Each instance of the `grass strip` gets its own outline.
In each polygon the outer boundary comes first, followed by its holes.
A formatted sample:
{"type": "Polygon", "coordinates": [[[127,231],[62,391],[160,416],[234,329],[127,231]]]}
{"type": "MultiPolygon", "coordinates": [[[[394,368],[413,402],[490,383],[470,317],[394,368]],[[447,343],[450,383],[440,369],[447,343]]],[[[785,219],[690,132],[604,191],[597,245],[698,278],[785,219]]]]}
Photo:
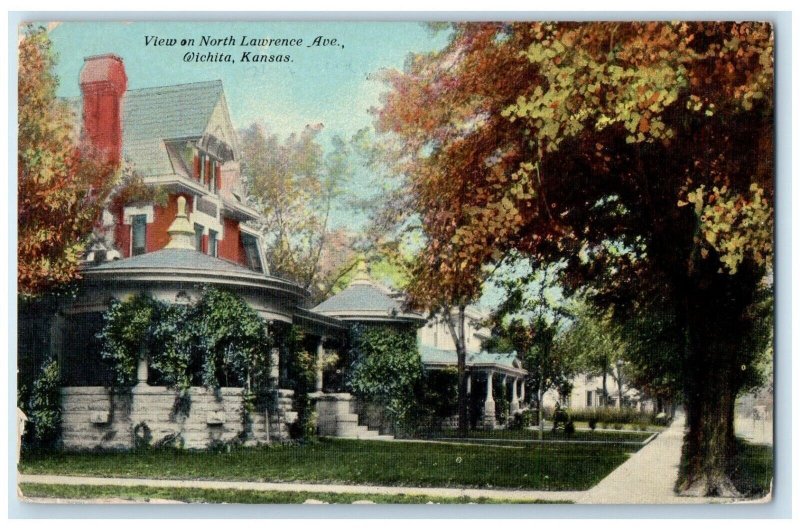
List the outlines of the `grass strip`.
{"type": "Polygon", "coordinates": [[[379,504],[528,504],[567,504],[571,501],[546,501],[542,500],[526,501],[465,497],[448,497],[400,494],[396,495],[343,493],[264,491],[246,491],[230,489],[176,488],[133,486],[101,486],[79,485],[33,484],[22,483],[19,487],[26,497],[70,499],[120,499],[128,501],[149,502],[155,499],[160,499],[192,503],[265,504],[302,504],[309,500],[333,504],[351,504],[357,501],[369,501],[379,504]]]}

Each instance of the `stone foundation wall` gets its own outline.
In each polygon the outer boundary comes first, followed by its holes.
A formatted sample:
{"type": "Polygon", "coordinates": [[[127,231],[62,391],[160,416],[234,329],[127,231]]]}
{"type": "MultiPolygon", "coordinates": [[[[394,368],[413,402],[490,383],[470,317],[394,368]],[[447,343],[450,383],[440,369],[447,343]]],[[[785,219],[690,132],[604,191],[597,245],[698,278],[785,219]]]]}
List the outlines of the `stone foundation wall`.
{"type": "Polygon", "coordinates": [[[241,388],[223,388],[216,392],[200,387],[191,387],[187,398],[179,399],[177,392],[165,387],[137,385],[125,393],[113,394],[104,387],[66,387],[62,389],[62,441],[65,449],[130,449],[136,446],[137,441],[156,446],[167,445],[189,449],[204,449],[219,443],[241,442],[250,445],[288,439],[288,424],[296,420],[296,413],[291,410],[293,392],[289,390],[277,390],[271,414],[255,413],[249,415],[252,424],[246,427],[241,388]]]}

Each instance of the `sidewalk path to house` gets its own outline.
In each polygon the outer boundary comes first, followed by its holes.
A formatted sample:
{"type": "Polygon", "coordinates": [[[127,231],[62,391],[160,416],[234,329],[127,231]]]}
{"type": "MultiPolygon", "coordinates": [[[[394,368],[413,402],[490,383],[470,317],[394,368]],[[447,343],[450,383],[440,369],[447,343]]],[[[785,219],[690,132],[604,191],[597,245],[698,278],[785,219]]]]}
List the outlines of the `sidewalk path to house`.
{"type": "Polygon", "coordinates": [[[536,500],[574,502],[586,492],[579,491],[496,490],[492,489],[454,488],[402,487],[321,484],[299,483],[280,483],[232,481],[148,479],[67,476],[51,475],[33,475],[19,474],[18,483],[113,486],[135,486],[181,488],[194,488],[218,490],[277,491],[308,492],[311,499],[314,493],[350,493],[354,494],[419,495],[446,497],[464,497],[476,499],[481,498],[520,501],[532,501],[536,500]]]}
{"type": "Polygon", "coordinates": [[[670,427],[664,431],[647,445],[633,455],[625,462],[595,486],[579,497],[576,502],[590,504],[698,504],[707,503],[709,499],[689,497],[678,497],[673,490],[677,478],[685,425],[685,415],[682,410],[678,410],[670,427]]]}

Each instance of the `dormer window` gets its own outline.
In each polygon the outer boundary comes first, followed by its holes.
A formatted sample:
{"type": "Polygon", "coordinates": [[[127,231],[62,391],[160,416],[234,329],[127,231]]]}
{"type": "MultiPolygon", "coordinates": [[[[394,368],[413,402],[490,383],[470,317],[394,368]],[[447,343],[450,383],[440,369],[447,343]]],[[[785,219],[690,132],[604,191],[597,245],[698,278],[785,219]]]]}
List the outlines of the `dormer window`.
{"type": "Polygon", "coordinates": [[[209,190],[215,193],[216,191],[216,178],[218,163],[215,159],[210,159],[209,164],[209,172],[207,177],[208,181],[207,186],[209,190]]]}

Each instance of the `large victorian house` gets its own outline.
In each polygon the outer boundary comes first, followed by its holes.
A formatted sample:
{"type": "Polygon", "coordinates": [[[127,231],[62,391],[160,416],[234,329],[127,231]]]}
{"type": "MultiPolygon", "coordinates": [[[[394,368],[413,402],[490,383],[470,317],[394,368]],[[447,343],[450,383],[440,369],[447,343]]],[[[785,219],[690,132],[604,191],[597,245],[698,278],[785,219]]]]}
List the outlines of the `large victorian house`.
{"type": "MultiPolygon", "coordinates": [[[[341,348],[353,321],[420,328],[426,320],[420,315],[404,311],[399,301],[370,280],[364,269],[347,289],[312,309],[307,291],[292,282],[271,276],[262,252],[258,233],[247,224],[258,219],[258,212],[246,204],[240,175],[236,133],[230,118],[222,83],[215,81],[129,90],[123,60],[113,54],[87,57],[80,75],[81,98],[72,101],[81,140],[138,175],[147,186],[160,190],[156,199],[116,204],[103,214],[102,238],[90,247],[78,296],[60,306],[50,328],[50,349],[57,355],[61,365],[63,443],[66,448],[130,448],[145,426],[152,441],[180,438],[183,447],[203,447],[242,436],[243,405],[241,388],[224,388],[215,394],[202,387],[191,388],[192,408],[177,414],[174,390],[152,383],[146,358],[140,360],[138,383],[124,399],[109,392],[96,335],[102,325],[102,316],[113,299],[122,300],[142,291],[169,303],[186,303],[199,297],[204,286],[218,286],[239,294],[270,326],[295,325],[304,329],[308,349],[321,356],[327,348],[341,348]]],[[[254,417],[246,443],[259,443],[288,437],[288,426],[294,421],[293,390],[286,385],[285,361],[277,348],[273,350],[274,408],[254,417]]],[[[325,388],[326,373],[318,372],[316,397],[320,434],[357,437],[378,437],[379,433],[359,424],[350,395],[325,388]]],[[[471,366],[490,382],[485,386],[487,414],[491,400],[492,374],[499,373],[512,385],[515,405],[519,406],[519,384],[524,373],[515,358],[483,357],[474,344],[471,366]]],[[[454,364],[454,359],[439,348],[423,348],[423,359],[432,369],[454,364]]]]}

